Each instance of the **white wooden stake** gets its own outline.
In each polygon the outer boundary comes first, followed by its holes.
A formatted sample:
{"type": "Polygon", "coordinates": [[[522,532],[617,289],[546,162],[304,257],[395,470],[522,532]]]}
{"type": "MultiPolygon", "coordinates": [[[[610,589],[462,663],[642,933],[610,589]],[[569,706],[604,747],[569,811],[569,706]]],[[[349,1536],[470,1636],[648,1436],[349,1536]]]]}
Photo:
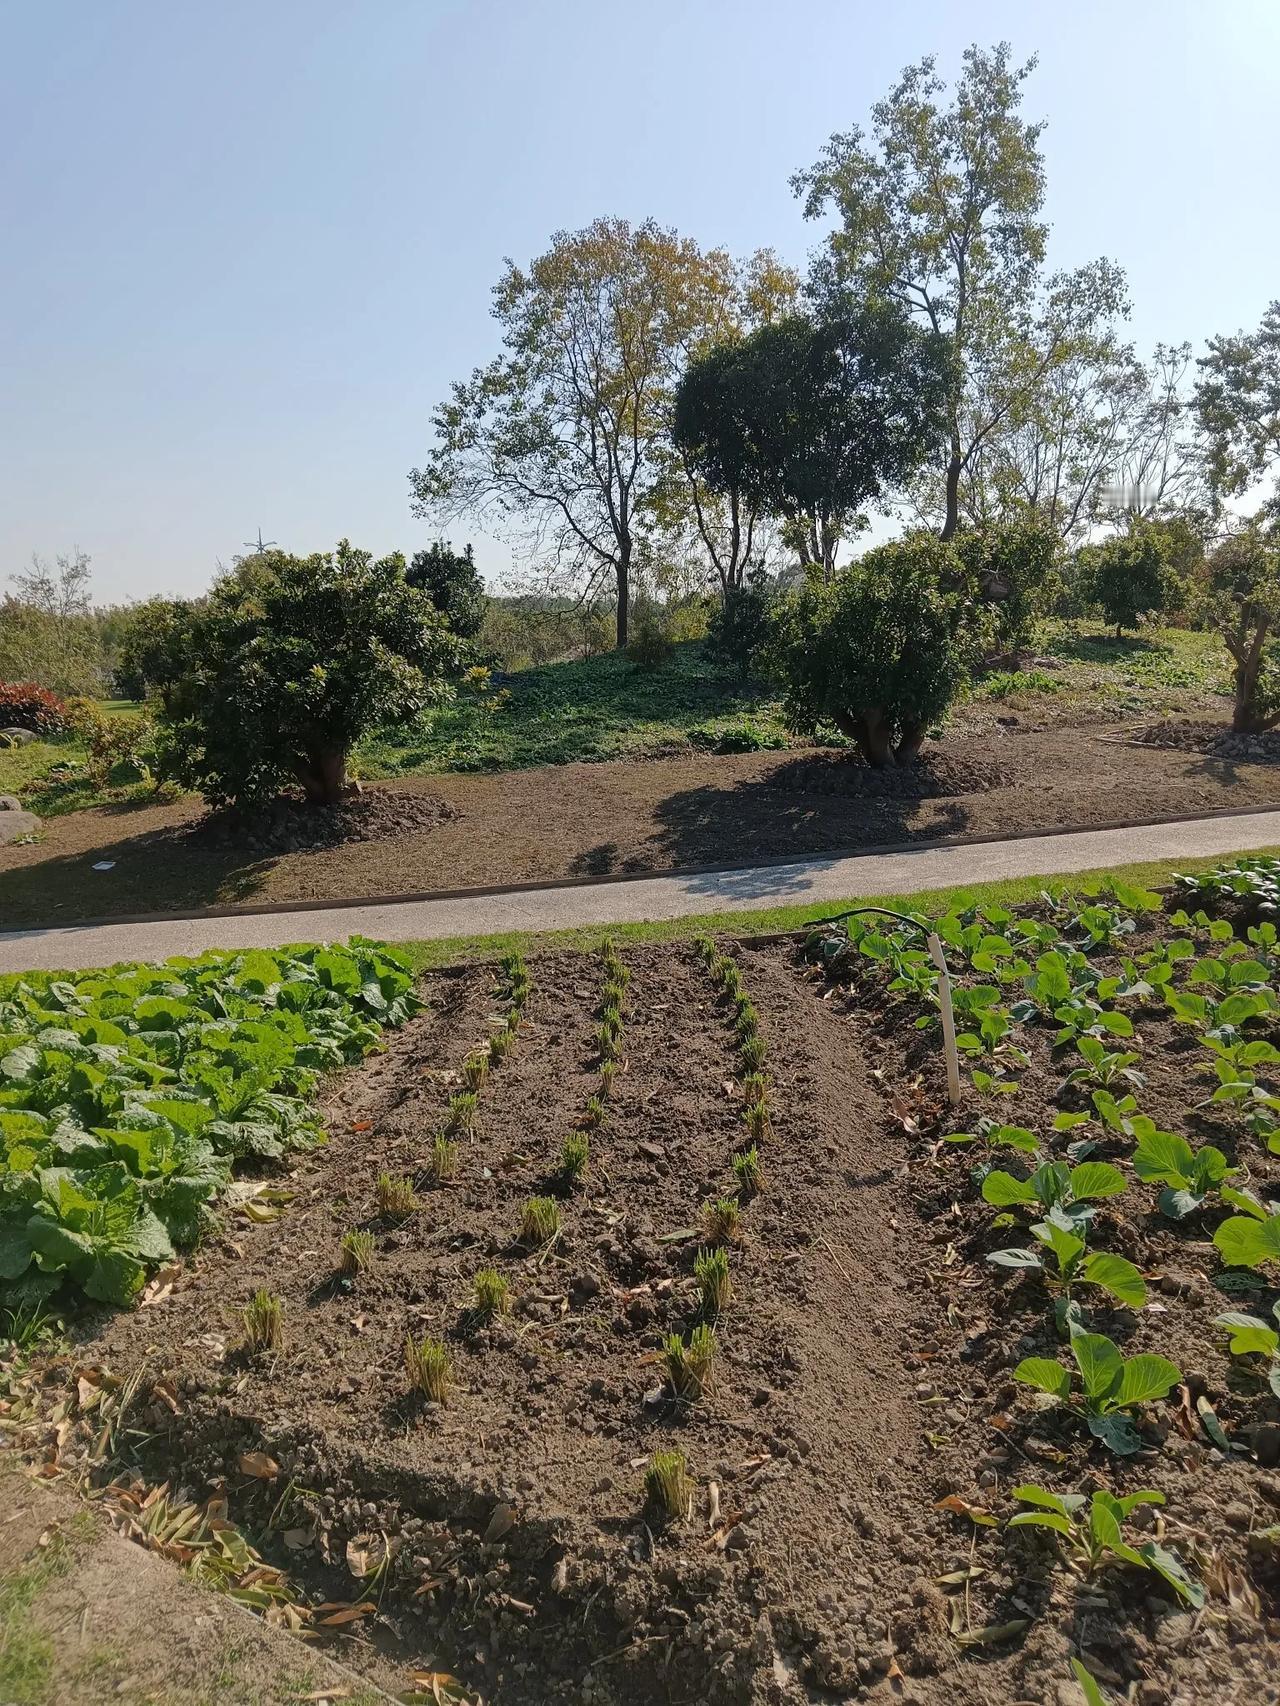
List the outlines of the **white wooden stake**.
{"type": "Polygon", "coordinates": [[[958,1106],[961,1100],[961,1086],[958,1053],[956,1046],[950,975],[941,941],[936,932],[928,935],[928,946],[931,958],[938,972],[938,985],[949,1096],[952,1106],[958,1106]]]}

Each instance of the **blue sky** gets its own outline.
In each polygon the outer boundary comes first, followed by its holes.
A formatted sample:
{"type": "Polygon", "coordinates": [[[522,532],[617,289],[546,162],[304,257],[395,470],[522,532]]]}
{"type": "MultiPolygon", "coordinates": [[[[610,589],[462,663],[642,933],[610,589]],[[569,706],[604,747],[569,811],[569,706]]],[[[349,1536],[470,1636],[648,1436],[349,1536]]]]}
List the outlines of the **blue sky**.
{"type": "MultiPolygon", "coordinates": [[[[496,351],[488,297],[505,255],[527,261],[553,232],[607,213],[658,220],[741,253],[768,244],[798,263],[816,241],[786,183],[834,131],[861,121],[904,63],[933,50],[949,75],[968,41],[1011,40],[1018,56],[1040,53],[1025,110],[1050,122],[1045,136],[1053,265],[1109,254],[1129,269],[1139,347],[1253,325],[1280,288],[1273,129],[1280,87],[1280,4],[1275,0],[1117,0],[1072,4],[731,0],[449,5],[437,0],[216,0],[0,0],[0,104],[7,134],[0,170],[3,413],[0,417],[0,580],[29,557],[82,547],[92,555],[99,599],[199,590],[257,528],[296,551],[324,548],[342,534],[378,550],[418,547],[429,531],[409,515],[406,475],[430,443],[430,411],[450,383],[496,351]]],[[[506,549],[477,535],[478,558],[491,576],[507,567],[506,549]]]]}

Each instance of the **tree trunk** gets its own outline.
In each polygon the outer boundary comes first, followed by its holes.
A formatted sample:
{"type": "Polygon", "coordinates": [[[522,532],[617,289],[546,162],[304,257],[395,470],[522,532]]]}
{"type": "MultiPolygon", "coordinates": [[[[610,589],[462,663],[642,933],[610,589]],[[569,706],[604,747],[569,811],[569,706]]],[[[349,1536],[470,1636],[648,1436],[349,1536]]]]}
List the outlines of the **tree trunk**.
{"type": "Polygon", "coordinates": [[[891,766],[895,761],[891,733],[881,712],[874,707],[862,711],[837,713],[833,719],[842,732],[856,743],[863,759],[870,767],[881,768],[891,766]]]}
{"type": "Polygon", "coordinates": [[[624,650],[628,644],[629,622],[630,588],[629,568],[630,552],[628,547],[620,556],[616,569],[617,602],[616,609],[616,643],[618,651],[624,650]]]}
{"type": "Polygon", "coordinates": [[[346,788],[346,774],[347,754],[345,749],[329,747],[315,749],[295,766],[295,773],[305,792],[308,802],[314,804],[333,804],[341,798],[346,788]]]}
{"type": "Polygon", "coordinates": [[[940,539],[945,542],[950,540],[957,532],[959,520],[959,488],[962,469],[962,456],[958,440],[953,437],[950,457],[947,465],[945,500],[945,517],[940,539]]]}
{"type": "Polygon", "coordinates": [[[895,752],[896,762],[900,765],[909,765],[914,763],[919,754],[928,731],[921,725],[905,727],[895,752]]]}
{"type": "Polygon", "coordinates": [[[1260,733],[1266,724],[1256,710],[1255,701],[1258,676],[1270,623],[1264,618],[1259,623],[1247,646],[1231,647],[1236,660],[1232,730],[1238,733],[1260,733]]]}

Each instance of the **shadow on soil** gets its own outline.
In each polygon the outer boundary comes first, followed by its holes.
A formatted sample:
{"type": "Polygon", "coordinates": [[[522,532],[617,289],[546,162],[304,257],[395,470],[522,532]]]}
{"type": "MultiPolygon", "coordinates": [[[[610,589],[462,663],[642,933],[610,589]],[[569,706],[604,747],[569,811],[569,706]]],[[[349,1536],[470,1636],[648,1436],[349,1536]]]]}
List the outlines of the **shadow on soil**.
{"type": "MultiPolygon", "coordinates": [[[[959,834],[969,827],[973,816],[964,799],[930,799],[926,825],[920,826],[922,798],[852,793],[809,792],[787,786],[793,769],[799,778],[801,764],[772,772],[768,777],[742,781],[730,790],[704,786],[676,792],[657,805],[657,830],[647,845],[654,850],[645,865],[682,867],[733,862],[747,858],[810,857],[854,848],[959,834]]],[[[775,872],[765,871],[757,877],[746,873],[700,879],[726,895],[782,892],[775,872]]],[[[851,764],[853,787],[871,773],[851,764]]]]}
{"type": "MultiPolygon", "coordinates": [[[[195,844],[168,829],[152,830],[107,841],[99,846],[0,871],[0,930],[46,925],[93,917],[157,911],[186,911],[214,905],[232,905],[253,901],[262,891],[275,859],[248,860],[237,849],[195,844]],[[94,872],[96,862],[113,862],[112,871],[94,872]]],[[[127,823],[128,806],[118,811],[127,823]]]]}

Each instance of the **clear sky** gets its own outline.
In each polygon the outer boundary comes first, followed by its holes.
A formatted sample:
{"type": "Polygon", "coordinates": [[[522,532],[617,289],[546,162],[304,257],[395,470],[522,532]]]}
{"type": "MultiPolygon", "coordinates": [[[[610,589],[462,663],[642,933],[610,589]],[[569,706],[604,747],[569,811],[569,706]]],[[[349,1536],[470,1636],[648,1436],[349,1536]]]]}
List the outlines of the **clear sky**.
{"type": "MultiPolygon", "coordinates": [[[[98,599],[197,591],[257,530],[298,552],[328,547],[342,534],[379,551],[425,544],[429,530],[410,516],[406,475],[430,443],[430,411],[450,383],[496,351],[488,294],[506,256],[528,261],[554,232],[608,213],[660,221],[740,253],[768,244],[800,263],[815,240],[787,186],[833,131],[861,121],[904,63],[933,50],[949,75],[967,42],[1009,39],[1019,57],[1040,53],[1025,111],[1045,119],[1053,265],[1074,265],[1106,252],[1129,269],[1139,347],[1252,326],[1280,289],[1275,133],[1280,94],[1280,0],[1084,0],[1051,6],[1020,0],[726,0],[472,0],[0,0],[0,232],[0,580],[29,557],[81,547],[93,556],[98,599]]],[[[479,562],[492,577],[508,567],[504,547],[477,537],[479,562]]]]}

